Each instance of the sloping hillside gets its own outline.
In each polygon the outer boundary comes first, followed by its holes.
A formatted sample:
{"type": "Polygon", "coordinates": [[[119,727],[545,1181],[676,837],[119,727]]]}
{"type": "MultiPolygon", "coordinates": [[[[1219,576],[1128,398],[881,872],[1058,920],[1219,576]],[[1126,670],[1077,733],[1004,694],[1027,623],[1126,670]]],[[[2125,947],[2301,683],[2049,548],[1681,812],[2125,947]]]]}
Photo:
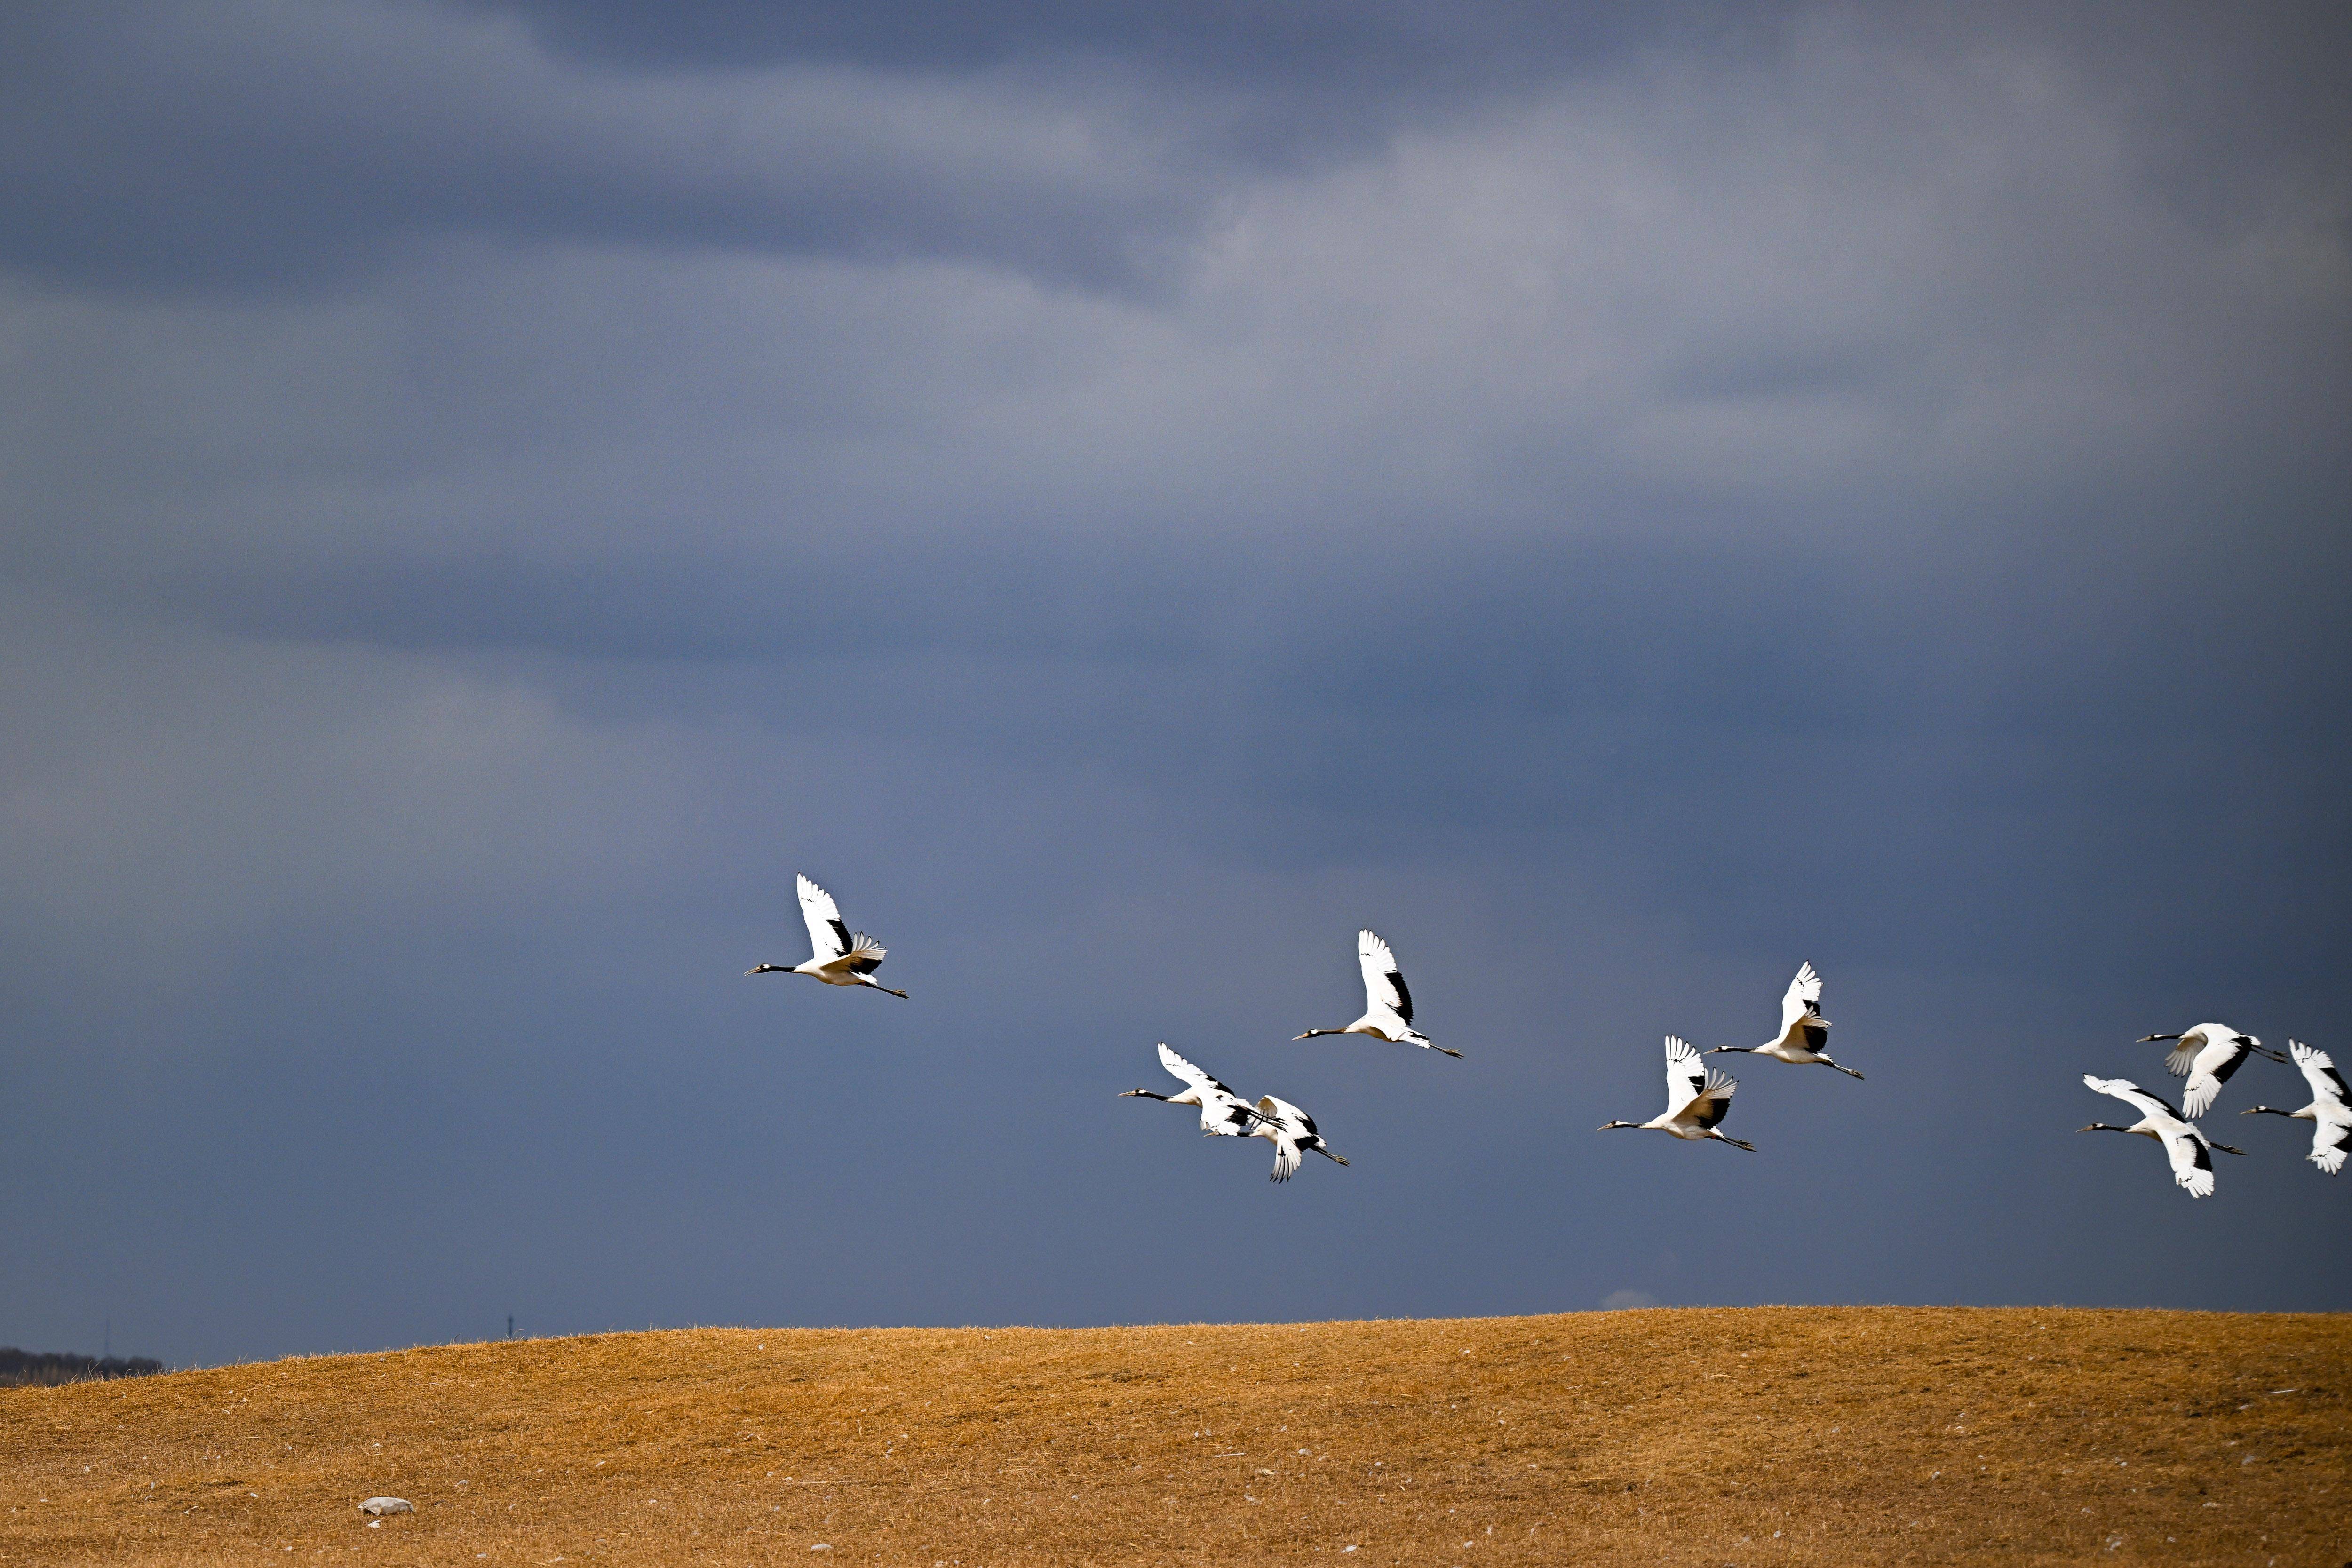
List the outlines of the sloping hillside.
{"type": "Polygon", "coordinates": [[[1039,1563],[1324,1562],[1385,1564],[2148,1562],[2336,1565],[2352,1552],[2352,1319],[2046,1310],[1643,1310],[1520,1319],[1087,1330],[695,1331],[455,1346],[228,1368],[118,1383],[0,1392],[0,1561],[10,1563],[876,1563],[954,1568],[1039,1563]],[[370,1529],[355,1504],[376,1492],[414,1499],[418,1511],[370,1529]]]}

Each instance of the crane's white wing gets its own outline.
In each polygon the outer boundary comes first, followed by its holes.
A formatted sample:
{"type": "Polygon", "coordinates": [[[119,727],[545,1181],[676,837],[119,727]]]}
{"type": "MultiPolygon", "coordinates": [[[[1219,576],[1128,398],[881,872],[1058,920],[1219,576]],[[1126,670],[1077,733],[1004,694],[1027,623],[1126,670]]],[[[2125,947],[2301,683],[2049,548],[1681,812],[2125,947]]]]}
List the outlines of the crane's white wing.
{"type": "Polygon", "coordinates": [[[2194,1069],[2198,1058],[2210,1047],[2241,1040],[2250,1047],[2259,1043],[2254,1037],[2243,1035],[2225,1024],[2208,1022],[2197,1026],[2180,1036],[2175,1048],[2167,1056],[2167,1070],[2175,1076],[2189,1076],[2194,1069]]]}
{"type": "Polygon", "coordinates": [[[1192,1087],[1232,1100],[1240,1100],[1239,1096],[1230,1088],[1182,1057],[1162,1042],[1156,1048],[1165,1069],[1192,1087]]]}
{"type": "Polygon", "coordinates": [[[1411,995],[1388,942],[1368,929],[1359,933],[1359,956],[1370,1012],[1386,1009],[1395,1014],[1409,1026],[1412,1021],[1413,1006],[1411,995]]]}
{"type": "Polygon", "coordinates": [[[2221,1043],[2209,1045],[2197,1056],[2184,1088],[2183,1110],[2190,1121],[2200,1118],[2211,1108],[2222,1086],[2234,1075],[2250,1052],[2231,1038],[2221,1043]]]}
{"type": "Polygon", "coordinates": [[[2143,1116],[2160,1115],[2177,1121],[2184,1121],[2179,1110],[2168,1101],[2141,1089],[2128,1080],[2119,1079],[2105,1079],[2085,1074],[2083,1080],[2093,1090],[2124,1100],[2138,1110],[2143,1116]]]}
{"type": "Polygon", "coordinates": [[[1297,1173],[1302,1163],[1302,1155],[1298,1144],[1286,1135],[1271,1135],[1275,1147],[1276,1158],[1269,1180],[1278,1183],[1286,1183],[1297,1173]]]}
{"type": "MultiPolygon", "coordinates": [[[[1809,962],[1802,963],[1784,995],[1781,1015],[1780,1037],[1786,1039],[1790,1029],[1808,1017],[1819,1018],[1822,982],[1809,962]]],[[[1814,1043],[1808,1047],[1818,1051],[1820,1046],[1814,1043]]]]}
{"type": "Polygon", "coordinates": [[[830,961],[849,954],[859,943],[843,921],[833,897],[803,874],[797,877],[798,898],[816,960],[830,961]]]}
{"type": "Polygon", "coordinates": [[[1702,1065],[1700,1053],[1692,1045],[1677,1037],[1666,1036],[1664,1041],[1666,1091],[1666,1114],[1674,1115],[1706,1088],[1709,1076],[1702,1065]]]}
{"type": "Polygon", "coordinates": [[[2214,1178],[2210,1151],[2201,1133],[2184,1124],[2180,1129],[2165,1132],[2163,1142],[2177,1184],[2199,1198],[2210,1196],[2214,1189],[2214,1178]]]}
{"type": "Polygon", "coordinates": [[[1262,1121],[1255,1131],[1255,1135],[1267,1138],[1275,1146],[1276,1159],[1270,1179],[1277,1183],[1287,1182],[1298,1170],[1304,1157],[1297,1137],[1300,1130],[1296,1121],[1296,1109],[1268,1095],[1257,1102],[1258,1110],[1272,1121],[1262,1121]]]}
{"type": "Polygon", "coordinates": [[[2290,1038],[2289,1050],[2292,1058],[2303,1073],[2317,1102],[2324,1106],[2332,1104],[2352,1115],[2352,1092],[2326,1053],[2290,1038]]]}
{"type": "Polygon", "coordinates": [[[2348,1153],[2352,1153],[2352,1119],[2336,1119],[2323,1114],[2315,1123],[2310,1161],[2326,1173],[2336,1174],[2343,1169],[2348,1153]]]}
{"type": "Polygon", "coordinates": [[[1255,1121],[1246,1101],[1228,1086],[1212,1077],[1162,1043],[1157,1047],[1164,1068],[1197,1092],[1201,1108],[1201,1124],[1202,1132],[1226,1136],[1244,1136],[1254,1131],[1255,1121]]]}
{"type": "Polygon", "coordinates": [[[1714,1129],[1727,1117],[1737,1081],[1718,1070],[1709,1070],[1706,1075],[1703,1088],[1689,1108],[1689,1119],[1702,1129],[1714,1129]]]}
{"type": "Polygon", "coordinates": [[[2166,1059],[2165,1065],[2168,1071],[2175,1076],[2188,1076],[2193,1069],[2196,1059],[2209,1043],[2206,1035],[2201,1027],[2183,1034],[2166,1059]]]}

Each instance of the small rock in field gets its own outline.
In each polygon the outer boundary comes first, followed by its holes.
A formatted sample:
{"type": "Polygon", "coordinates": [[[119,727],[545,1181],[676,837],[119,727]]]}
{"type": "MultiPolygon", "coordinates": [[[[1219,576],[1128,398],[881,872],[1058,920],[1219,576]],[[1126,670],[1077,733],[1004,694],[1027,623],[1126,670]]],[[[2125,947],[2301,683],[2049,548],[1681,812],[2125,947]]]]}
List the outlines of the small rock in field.
{"type": "Polygon", "coordinates": [[[415,1505],[407,1500],[385,1495],[366,1499],[359,1506],[361,1512],[379,1517],[391,1514],[415,1512],[415,1505]]]}

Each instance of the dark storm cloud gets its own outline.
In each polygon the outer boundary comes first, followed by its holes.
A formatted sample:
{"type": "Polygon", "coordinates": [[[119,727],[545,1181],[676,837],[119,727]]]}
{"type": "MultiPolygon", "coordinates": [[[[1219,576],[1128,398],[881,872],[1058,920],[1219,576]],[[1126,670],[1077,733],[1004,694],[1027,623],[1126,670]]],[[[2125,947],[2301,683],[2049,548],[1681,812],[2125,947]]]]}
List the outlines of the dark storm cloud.
{"type": "Polygon", "coordinates": [[[1639,1290],[1664,1300],[2081,1300],[2341,1307],[2352,1279],[2292,1245],[2318,1179],[2286,1157],[2245,1163],[2193,1207],[2135,1150],[2076,1148],[2080,1070],[2158,1075],[2126,1041],[2206,1016],[2321,1038],[2352,1005],[2331,960],[2347,920],[2345,374],[2352,297],[2334,13],[1615,9],[1559,31],[1536,9],[1223,12],[562,6],[19,7],[6,16],[0,367],[31,395],[0,401],[0,989],[13,1097],[0,1111],[4,1337],[69,1348],[108,1310],[152,1352],[205,1358],[476,1332],[686,1321],[976,1321],[1538,1310],[1639,1290]],[[1759,1038],[1797,959],[1818,963],[1864,1085],[1748,1070],[1739,1128],[1769,1148],[1727,1204],[1721,1167],[1584,1130],[1654,1109],[1659,1034],[1759,1038]],[[1161,1037],[1314,1111],[1359,1165],[1265,1203],[1263,1173],[1118,1102],[1161,1037]],[[753,959],[793,957],[790,872],[812,870],[888,943],[908,1005],[742,980],[753,959]],[[1463,1064],[1286,1045],[1350,1005],[1352,930],[1388,934],[1463,1064]],[[1171,1214],[1281,1238],[1301,1265],[1277,1280],[1199,1269],[1161,1245],[1171,1214]]]}
{"type": "Polygon", "coordinates": [[[1713,62],[1772,52],[1824,28],[1958,58],[2017,49],[2099,81],[2180,201],[2221,222],[2242,221],[2249,193],[2285,177],[2339,181],[2347,97],[2327,61],[2352,40],[2338,7],[2273,7],[2268,26],[2242,26],[2195,6],[2117,16],[1975,8],[1965,25],[1930,9],[1826,13],[1779,3],[1575,10],[1539,5],[1305,7],[840,5],[514,4],[240,4],[35,5],[11,11],[0,82],[0,261],[54,281],[147,289],[266,291],[393,267],[403,245],[439,236],[752,249],[779,255],[966,258],[1097,288],[1158,283],[1235,177],[1374,156],[1403,128],[1445,121],[1679,50],[1713,62]]]}

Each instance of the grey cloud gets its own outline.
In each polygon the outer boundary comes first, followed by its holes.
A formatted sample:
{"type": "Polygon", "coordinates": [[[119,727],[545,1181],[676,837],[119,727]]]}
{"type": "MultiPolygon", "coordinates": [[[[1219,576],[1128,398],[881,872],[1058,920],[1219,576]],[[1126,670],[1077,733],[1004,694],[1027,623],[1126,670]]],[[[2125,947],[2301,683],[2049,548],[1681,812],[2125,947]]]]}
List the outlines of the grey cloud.
{"type": "Polygon", "coordinates": [[[404,243],[449,233],[528,244],[569,238],[661,247],[711,247],[865,258],[955,255],[1097,284],[1121,281],[1150,258],[1155,229],[1200,207],[1199,181],[1157,151],[1152,128],[1134,123],[1116,95],[794,68],[751,79],[694,84],[562,68],[511,26],[414,6],[252,5],[227,10],[173,5],[52,11],[15,62],[0,121],[3,261],[47,280],[163,290],[225,288],[252,293],[394,267],[404,243]]]}
{"type": "Polygon", "coordinates": [[[581,254],[439,252],[392,283],[330,300],[177,307],[18,295],[14,355],[53,393],[12,412],[10,466],[34,479],[21,559],[72,578],[446,569],[502,558],[567,583],[659,560],[747,572],[916,545],[968,554],[1032,538],[1283,552],[1465,532],[1483,537],[2018,535],[2035,513],[2144,513],[2176,534],[2186,515],[2338,486],[2347,245],[2292,201],[2252,234],[2218,237],[2179,222],[2104,151],[2116,131],[2082,99],[1919,92],[1822,125],[1790,126],[1793,103],[1869,93],[1885,57],[1822,46],[1775,73],[1648,75],[1400,142],[1381,163],[1250,186],[1170,293],[1150,301],[1055,292],[992,272],[581,254]],[[1845,172],[1814,168],[1824,135],[1845,172]]]}
{"type": "Polygon", "coordinates": [[[68,286],[260,293],[397,269],[405,246],[443,235],[889,259],[954,257],[1092,288],[1151,289],[1251,178],[1324,172],[1381,155],[1397,135],[1444,127],[1677,59],[1719,72],[1778,60],[1834,36],[1895,63],[1886,85],[1924,80],[1900,60],[1933,61],[1950,89],[1976,78],[1993,91],[2094,89],[2175,203],[2221,226],[2259,225],[2280,181],[2341,208],[2343,86],[2317,65],[2346,27],[2329,6],[2270,6],[2267,26],[2227,24],[2193,6],[2108,20],[2027,7],[1976,11],[1965,28],[1932,9],[1692,5],[1575,12],[1517,5],[1444,16],[1406,5],[1217,15],[1189,7],[678,6],[322,3],[195,7],[159,3],[21,7],[10,21],[0,261],[68,286]],[[2266,99],[2257,130],[2234,107],[2252,83],[2266,99]]]}
{"type": "MultiPolygon", "coordinates": [[[[530,17],[545,37],[606,60],[733,68],[749,61],[831,58],[879,67],[970,70],[1039,56],[1138,60],[1166,70],[1304,83],[1335,76],[1390,90],[1450,79],[1492,90],[1496,72],[1556,70],[1619,40],[1670,32],[1701,13],[1669,5],[1645,15],[1595,8],[1570,16],[1542,5],[1512,3],[1444,14],[1405,4],[1310,4],[1280,9],[1211,9],[1154,1],[1112,5],[1050,4],[988,8],[923,0],[894,5],[807,4],[583,5],[571,0],[485,0],[485,6],[530,17]]],[[[1718,18],[1769,16],[1777,7],[1710,7],[1718,18]]]]}

